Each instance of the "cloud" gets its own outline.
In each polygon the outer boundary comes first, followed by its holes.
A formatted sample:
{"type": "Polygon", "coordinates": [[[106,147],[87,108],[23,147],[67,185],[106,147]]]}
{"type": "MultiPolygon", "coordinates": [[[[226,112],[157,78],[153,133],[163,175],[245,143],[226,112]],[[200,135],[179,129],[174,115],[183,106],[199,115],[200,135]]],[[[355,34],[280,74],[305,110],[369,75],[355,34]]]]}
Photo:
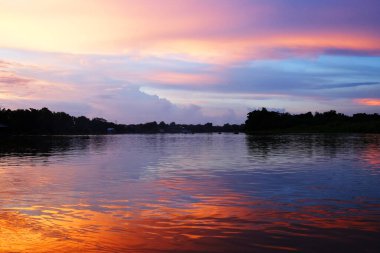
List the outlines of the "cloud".
{"type": "Polygon", "coordinates": [[[331,55],[339,55],[358,56],[379,56],[380,54],[380,50],[376,48],[374,49],[363,49],[345,48],[324,48],[323,51],[324,54],[331,55]]]}
{"type": "Polygon", "coordinates": [[[365,98],[361,99],[355,99],[354,101],[359,104],[369,106],[380,106],[380,99],[376,98],[365,98]]]}
{"type": "Polygon", "coordinates": [[[157,73],[150,74],[148,78],[151,82],[170,86],[172,85],[183,86],[187,85],[194,86],[216,85],[219,81],[218,77],[215,75],[206,74],[200,73],[191,73],[169,72],[157,72],[157,73]]]}
{"type": "Polygon", "coordinates": [[[5,73],[0,73],[0,84],[2,85],[6,84],[7,85],[16,85],[21,86],[26,84],[32,81],[31,79],[30,79],[19,77],[12,75],[2,75],[5,73]]]}
{"type": "Polygon", "coordinates": [[[152,57],[137,57],[121,55],[93,55],[52,53],[1,49],[0,53],[7,56],[7,61],[12,63],[11,67],[3,68],[0,73],[0,106],[13,108],[48,107],[56,111],[65,111],[76,116],[101,117],[122,123],[137,123],[149,121],[158,121],[190,123],[243,123],[250,108],[284,108],[290,112],[321,111],[333,109],[347,113],[376,110],[372,107],[357,103],[355,99],[368,98],[378,94],[380,81],[378,73],[380,72],[379,57],[353,56],[323,56],[316,58],[300,58],[246,61],[239,64],[212,64],[174,58],[152,57]]]}
{"type": "Polygon", "coordinates": [[[98,0],[82,2],[62,0],[49,1],[45,0],[35,0],[32,6],[18,1],[1,1],[0,6],[0,32],[2,36],[0,47],[80,54],[125,54],[140,57],[154,56],[196,60],[201,62],[224,63],[239,62],[254,59],[274,59],[298,56],[317,56],[322,54],[365,55],[380,55],[380,35],[378,31],[379,17],[379,3],[370,0],[358,1],[350,0],[316,1],[238,0],[234,1],[222,0],[191,0],[174,2],[170,0],[150,1],[115,0],[105,1],[98,0]]]}
{"type": "MultiPolygon", "coordinates": [[[[191,123],[224,122],[231,119],[236,121],[237,117],[230,111],[213,115],[205,113],[204,108],[191,103],[184,105],[177,105],[166,99],[144,93],[137,84],[139,80],[126,81],[100,71],[106,64],[108,70],[114,63],[111,58],[105,63],[101,60],[96,61],[93,57],[89,57],[88,64],[79,68],[70,64],[62,66],[63,63],[68,64],[63,59],[58,65],[50,64],[50,68],[45,68],[42,64],[41,68],[27,68],[28,64],[19,64],[20,68],[14,67],[5,72],[0,72],[0,106],[4,108],[36,108],[47,107],[55,111],[64,111],[76,116],[83,115],[90,117],[101,117],[121,123],[139,123],[151,121],[159,121],[183,123],[191,123]],[[90,60],[95,60],[95,63],[90,60]]],[[[76,60],[81,61],[86,58],[79,55],[76,60]]],[[[69,62],[76,61],[71,57],[69,62]]]]}
{"type": "Polygon", "coordinates": [[[1,61],[0,59],[0,68],[7,68],[9,65],[9,63],[5,61],[1,61]]]}
{"type": "Polygon", "coordinates": [[[93,109],[93,116],[103,116],[108,119],[126,123],[138,123],[152,121],[179,122],[186,123],[203,122],[207,121],[206,117],[203,115],[200,107],[195,105],[182,106],[178,106],[166,100],[154,95],[149,95],[134,87],[120,87],[119,89],[107,90],[92,96],[88,100],[93,109]]]}
{"type": "Polygon", "coordinates": [[[358,83],[347,83],[333,84],[315,85],[314,88],[317,89],[333,89],[348,88],[352,88],[364,86],[379,86],[380,84],[380,82],[360,82],[358,83]]]}

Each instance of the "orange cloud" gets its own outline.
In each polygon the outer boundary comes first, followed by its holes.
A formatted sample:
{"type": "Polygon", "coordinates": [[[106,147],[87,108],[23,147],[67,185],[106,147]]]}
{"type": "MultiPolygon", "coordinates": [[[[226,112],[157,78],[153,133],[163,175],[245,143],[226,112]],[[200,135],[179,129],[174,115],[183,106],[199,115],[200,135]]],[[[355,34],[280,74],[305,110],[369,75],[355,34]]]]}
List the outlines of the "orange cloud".
{"type": "Polygon", "coordinates": [[[362,99],[356,99],[355,102],[362,105],[373,106],[380,106],[380,99],[370,98],[366,98],[362,99]]]}

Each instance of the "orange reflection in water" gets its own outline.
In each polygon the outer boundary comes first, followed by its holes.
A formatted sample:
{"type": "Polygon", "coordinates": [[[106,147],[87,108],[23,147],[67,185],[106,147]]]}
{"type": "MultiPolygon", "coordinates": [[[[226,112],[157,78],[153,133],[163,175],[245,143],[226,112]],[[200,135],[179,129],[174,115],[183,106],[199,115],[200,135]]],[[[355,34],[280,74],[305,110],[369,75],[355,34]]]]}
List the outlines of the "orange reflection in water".
{"type": "MultiPolygon", "coordinates": [[[[337,252],[341,250],[340,245],[350,248],[356,239],[373,238],[380,234],[380,222],[376,215],[363,209],[334,209],[333,207],[304,203],[289,204],[279,203],[273,200],[245,195],[223,186],[223,180],[208,177],[206,181],[198,181],[182,177],[150,181],[152,187],[161,191],[157,193],[158,198],[151,197],[146,200],[132,195],[131,199],[109,200],[100,198],[95,200],[97,204],[89,204],[92,199],[85,199],[76,204],[69,198],[40,200],[41,205],[23,203],[18,207],[0,208],[0,252],[163,252],[278,252],[309,251],[317,246],[336,247],[337,252]]],[[[32,172],[32,168],[24,167],[23,174],[17,170],[10,174],[5,173],[0,183],[1,189],[15,189],[9,192],[0,191],[1,197],[24,199],[19,196],[28,192],[38,192],[49,195],[41,185],[57,184],[72,180],[76,173],[55,174],[53,170],[44,171],[44,177],[32,172]]],[[[364,156],[374,165],[378,164],[376,159],[378,152],[377,146],[368,146],[364,156]]],[[[131,190],[126,184],[115,183],[115,191],[120,192],[131,190]]],[[[364,242],[374,248],[380,245],[371,240],[364,242]]],[[[141,182],[135,185],[137,191],[146,185],[141,182]]],[[[61,171],[57,165],[57,172],[66,171],[64,166],[61,171]]]]}
{"type": "Polygon", "coordinates": [[[363,158],[371,165],[380,166],[380,147],[376,145],[369,145],[363,154],[363,158]]]}
{"type": "Polygon", "coordinates": [[[362,154],[362,159],[371,166],[370,167],[371,172],[375,174],[379,174],[380,172],[380,146],[376,144],[369,144],[365,149],[362,154]]]}
{"type": "Polygon", "coordinates": [[[105,208],[101,211],[90,210],[92,207],[84,205],[53,207],[34,206],[27,208],[13,208],[1,213],[1,236],[0,252],[56,252],[58,248],[60,252],[111,252],[130,251],[149,252],[163,250],[201,250],[196,242],[205,237],[209,245],[201,246],[203,250],[215,249],[221,239],[250,228],[250,223],[244,225],[244,221],[239,221],[239,216],[251,216],[248,208],[228,207],[219,207],[211,205],[199,204],[193,205],[189,209],[173,208],[166,207],[162,204],[147,204],[139,210],[132,212],[121,210],[126,206],[112,205],[106,205],[98,208],[105,208]],[[235,219],[229,220],[231,215],[236,215],[235,219]]]}
{"type": "Polygon", "coordinates": [[[278,204],[265,201],[250,201],[240,194],[226,194],[228,195],[199,196],[199,201],[176,207],[169,207],[167,198],[154,203],[146,203],[138,207],[132,207],[130,201],[108,201],[105,205],[93,206],[84,204],[49,207],[39,206],[8,208],[0,212],[0,252],[161,252],[224,252],[229,249],[233,252],[244,252],[248,249],[254,249],[258,252],[290,252],[303,249],[309,238],[318,243],[334,239],[347,233],[352,237],[365,232],[378,234],[380,230],[379,221],[370,218],[371,214],[364,211],[352,209],[345,212],[330,211],[324,206],[308,206],[291,211],[283,210],[278,204]]]}
{"type": "MultiPolygon", "coordinates": [[[[162,169],[155,168],[154,174],[160,177],[118,180],[119,173],[103,181],[112,171],[105,169],[97,170],[91,166],[53,163],[54,165],[47,163],[49,157],[43,157],[43,162],[38,163],[25,156],[24,160],[16,159],[3,159],[0,168],[0,252],[177,252],[327,252],[365,252],[357,248],[359,244],[367,247],[367,252],[376,252],[380,245],[377,239],[380,233],[379,205],[350,202],[342,202],[320,199],[322,195],[314,199],[300,201],[291,193],[282,194],[285,200],[271,198],[278,195],[275,189],[260,189],[260,184],[254,184],[251,189],[242,192],[230,182],[226,183],[225,178],[211,175],[196,176],[194,170],[181,170],[182,176],[164,177],[172,174],[164,165],[162,169]]],[[[364,149],[363,158],[374,168],[378,167],[378,144],[373,142],[364,149]]],[[[176,160],[176,166],[183,168],[191,167],[193,161],[185,158],[181,164],[176,160]]]]}

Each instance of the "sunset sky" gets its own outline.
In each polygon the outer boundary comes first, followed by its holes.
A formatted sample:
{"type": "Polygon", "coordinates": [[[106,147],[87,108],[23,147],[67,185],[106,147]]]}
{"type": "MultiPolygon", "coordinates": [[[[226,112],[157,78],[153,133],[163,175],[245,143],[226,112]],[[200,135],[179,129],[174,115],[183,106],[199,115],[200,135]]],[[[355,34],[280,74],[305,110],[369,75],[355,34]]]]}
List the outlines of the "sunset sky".
{"type": "Polygon", "coordinates": [[[323,111],[332,109],[348,114],[360,112],[380,113],[380,1],[376,0],[156,0],[32,0],[0,0],[0,107],[13,109],[46,107],[55,111],[64,111],[76,116],[101,117],[120,123],[136,123],[152,121],[160,121],[184,123],[243,123],[248,112],[254,109],[264,107],[293,113],[323,111]]]}

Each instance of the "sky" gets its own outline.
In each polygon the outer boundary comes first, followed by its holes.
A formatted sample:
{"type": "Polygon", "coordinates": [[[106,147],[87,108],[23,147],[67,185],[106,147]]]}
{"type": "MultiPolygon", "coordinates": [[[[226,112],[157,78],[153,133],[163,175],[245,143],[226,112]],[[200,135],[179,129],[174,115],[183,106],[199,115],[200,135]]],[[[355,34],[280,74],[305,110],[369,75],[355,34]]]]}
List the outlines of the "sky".
{"type": "Polygon", "coordinates": [[[274,110],[298,113],[334,110],[350,115],[354,113],[380,113],[380,0],[143,0],[136,1],[127,0],[0,0],[0,107],[13,109],[47,107],[54,111],[64,111],[75,116],[102,117],[109,121],[126,124],[159,121],[193,124],[211,122],[215,124],[234,123],[243,123],[249,111],[264,107],[274,110]]]}

